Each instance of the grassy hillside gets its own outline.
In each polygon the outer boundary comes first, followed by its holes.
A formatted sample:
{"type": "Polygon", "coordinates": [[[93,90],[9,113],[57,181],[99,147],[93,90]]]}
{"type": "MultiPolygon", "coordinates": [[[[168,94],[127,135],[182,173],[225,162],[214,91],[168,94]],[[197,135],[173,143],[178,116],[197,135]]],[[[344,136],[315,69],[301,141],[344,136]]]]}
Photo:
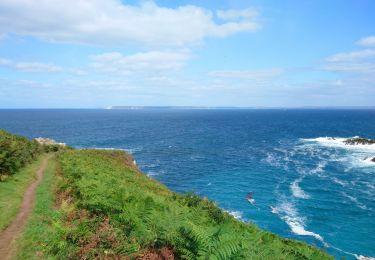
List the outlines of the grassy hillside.
{"type": "Polygon", "coordinates": [[[33,238],[35,245],[34,249],[41,248],[36,254],[39,258],[66,259],[212,259],[332,259],[327,254],[302,242],[286,239],[259,229],[254,225],[240,222],[218,208],[214,203],[191,194],[181,195],[172,192],[164,186],[142,174],[133,166],[131,157],[120,151],[68,150],[58,155],[58,174],[60,178],[56,195],[56,206],[52,207],[49,200],[45,209],[34,214],[50,225],[39,225],[39,232],[43,234],[43,239],[33,238]]]}

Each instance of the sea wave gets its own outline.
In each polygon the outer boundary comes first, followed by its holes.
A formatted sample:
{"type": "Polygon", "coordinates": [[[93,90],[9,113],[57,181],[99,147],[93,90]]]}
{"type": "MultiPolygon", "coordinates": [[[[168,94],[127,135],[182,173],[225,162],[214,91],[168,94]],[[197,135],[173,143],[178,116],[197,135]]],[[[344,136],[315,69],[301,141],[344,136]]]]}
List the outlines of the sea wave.
{"type": "Polygon", "coordinates": [[[331,177],[330,179],[334,182],[344,187],[346,187],[349,183],[346,181],[341,180],[335,177],[331,177]]]}
{"type": "Polygon", "coordinates": [[[372,210],[370,209],[365,205],[363,203],[359,202],[357,198],[350,195],[344,192],[340,193],[345,197],[347,198],[359,208],[363,209],[364,210],[372,210]]]}
{"type": "Polygon", "coordinates": [[[312,174],[319,174],[325,171],[324,170],[324,169],[328,162],[326,161],[320,161],[317,166],[313,169],[311,171],[312,174]]]}
{"type": "Polygon", "coordinates": [[[302,141],[309,142],[313,142],[318,143],[323,146],[333,147],[337,147],[349,150],[364,150],[371,151],[375,152],[375,144],[359,144],[353,145],[345,144],[346,139],[357,138],[361,138],[357,136],[353,136],[355,137],[342,138],[344,137],[321,137],[313,138],[301,139],[302,141]]]}
{"type": "Polygon", "coordinates": [[[329,246],[328,245],[324,240],[322,236],[318,234],[311,231],[306,230],[305,227],[306,226],[305,222],[305,218],[304,218],[300,216],[292,203],[285,201],[280,204],[272,209],[272,212],[278,215],[290,228],[292,232],[298,235],[305,236],[311,236],[323,243],[325,246],[329,246]]]}
{"type": "Polygon", "coordinates": [[[353,255],[359,260],[375,260],[375,258],[374,257],[370,257],[361,255],[351,254],[353,255]]]}
{"type": "MultiPolygon", "coordinates": [[[[303,147],[321,147],[332,148],[336,150],[330,150],[331,154],[326,159],[333,162],[339,162],[348,165],[347,169],[344,171],[349,171],[354,168],[358,168],[371,169],[375,167],[375,163],[371,161],[375,156],[375,144],[360,144],[352,145],[346,144],[343,142],[349,138],[333,137],[317,137],[319,138],[303,139],[299,139],[304,143],[303,147]],[[343,153],[337,150],[336,149],[341,149],[347,152],[343,153]]],[[[358,138],[357,136],[350,138],[358,138]]]]}
{"type": "Polygon", "coordinates": [[[304,179],[300,178],[298,179],[297,179],[291,183],[290,188],[294,197],[299,198],[305,199],[309,199],[310,197],[310,195],[305,192],[299,185],[299,183],[304,179]]]}

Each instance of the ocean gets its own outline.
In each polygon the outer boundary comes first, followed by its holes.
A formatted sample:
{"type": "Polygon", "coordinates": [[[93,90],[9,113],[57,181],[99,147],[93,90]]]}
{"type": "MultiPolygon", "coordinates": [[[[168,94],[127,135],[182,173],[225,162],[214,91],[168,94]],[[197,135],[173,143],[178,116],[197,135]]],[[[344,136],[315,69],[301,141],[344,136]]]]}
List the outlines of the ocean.
{"type": "Polygon", "coordinates": [[[183,193],[191,191],[215,201],[222,208],[241,220],[255,223],[260,227],[285,237],[301,240],[325,249],[337,258],[355,259],[359,255],[375,257],[375,165],[368,158],[375,157],[375,145],[357,146],[344,145],[342,141],[346,138],[357,136],[375,139],[375,110],[267,109],[154,109],[111,110],[0,110],[0,128],[32,138],[39,137],[49,137],[77,148],[124,149],[132,154],[141,170],[151,177],[160,181],[174,191],[183,193]],[[252,192],[256,202],[253,206],[246,199],[247,192],[252,192]]]}

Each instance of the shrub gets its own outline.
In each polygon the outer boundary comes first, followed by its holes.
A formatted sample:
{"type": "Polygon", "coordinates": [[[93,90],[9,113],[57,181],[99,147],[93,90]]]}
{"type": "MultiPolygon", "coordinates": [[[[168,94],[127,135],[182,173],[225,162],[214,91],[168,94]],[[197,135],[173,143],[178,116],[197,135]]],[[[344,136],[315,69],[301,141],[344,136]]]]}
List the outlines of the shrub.
{"type": "Polygon", "coordinates": [[[0,129],[0,182],[4,176],[9,175],[15,174],[21,167],[35,159],[41,151],[40,145],[35,141],[31,141],[24,137],[17,135],[10,134],[6,131],[0,129]]]}

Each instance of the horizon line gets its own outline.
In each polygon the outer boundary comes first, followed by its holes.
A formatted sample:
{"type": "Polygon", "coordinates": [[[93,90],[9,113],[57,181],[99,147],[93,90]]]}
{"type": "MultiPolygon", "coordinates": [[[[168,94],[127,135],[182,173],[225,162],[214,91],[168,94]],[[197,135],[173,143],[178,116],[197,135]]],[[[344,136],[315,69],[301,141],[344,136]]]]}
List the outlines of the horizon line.
{"type": "Polygon", "coordinates": [[[140,106],[134,105],[136,106],[118,106],[96,107],[38,107],[34,108],[30,107],[8,107],[0,108],[0,110],[128,110],[151,109],[211,109],[251,109],[255,110],[270,109],[328,109],[326,110],[333,109],[375,109],[375,106],[289,106],[291,107],[283,106],[151,106],[153,105],[145,106],[140,106]]]}

